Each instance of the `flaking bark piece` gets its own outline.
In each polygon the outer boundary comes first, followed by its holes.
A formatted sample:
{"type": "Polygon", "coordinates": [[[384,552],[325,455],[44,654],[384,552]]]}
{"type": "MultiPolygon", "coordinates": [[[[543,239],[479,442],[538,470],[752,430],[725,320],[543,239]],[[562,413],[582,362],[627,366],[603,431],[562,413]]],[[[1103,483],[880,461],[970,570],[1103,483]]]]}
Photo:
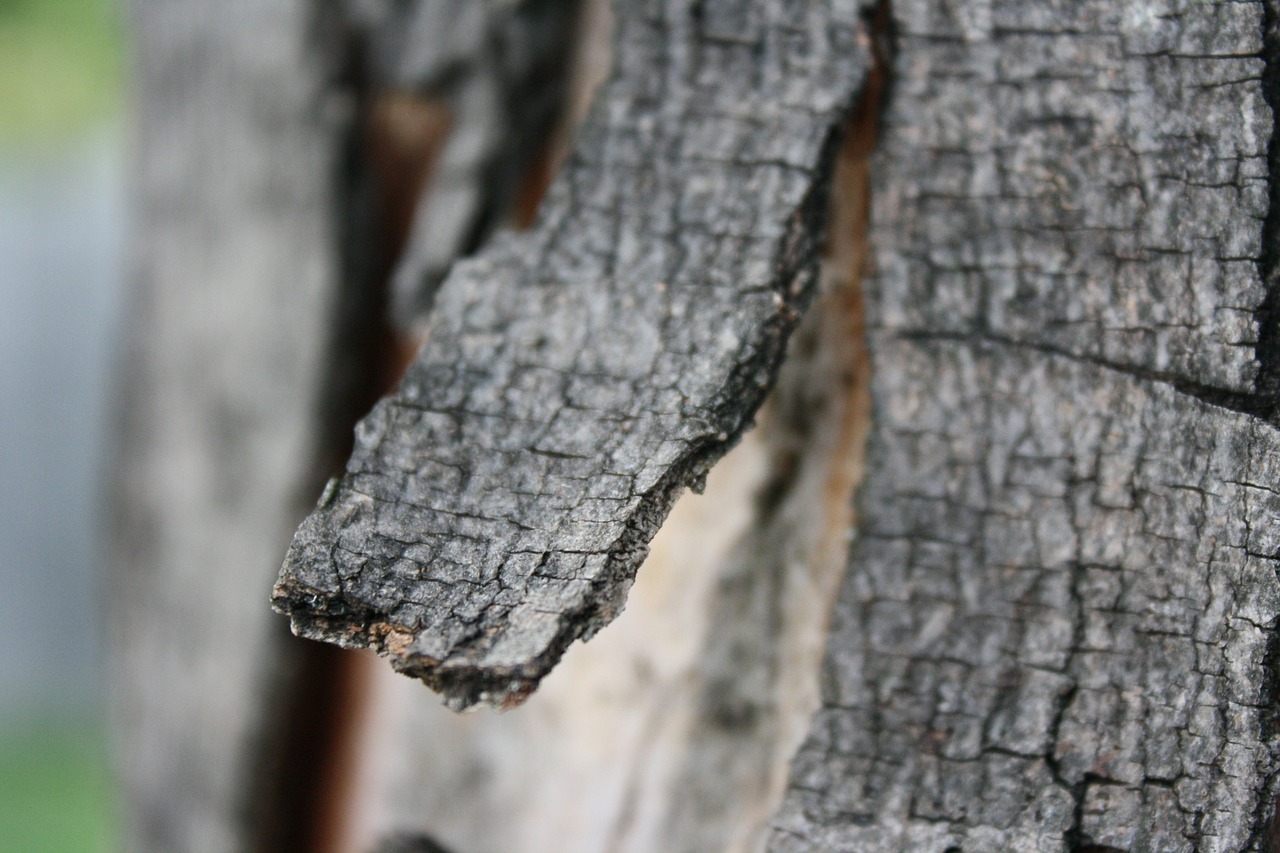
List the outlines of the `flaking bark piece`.
{"type": "Polygon", "coordinates": [[[615,616],[652,536],[682,489],[695,485],[747,426],[767,390],[789,333],[811,296],[827,179],[839,127],[861,84],[869,56],[857,3],[650,2],[618,4],[614,79],[604,87],[531,233],[499,236],[475,258],[457,265],[439,291],[426,342],[396,393],[381,401],[357,428],[356,451],[294,537],[272,600],[301,636],[380,651],[400,671],[423,680],[458,710],[479,702],[509,706],[527,696],[574,639],[588,637],[615,616]]]}

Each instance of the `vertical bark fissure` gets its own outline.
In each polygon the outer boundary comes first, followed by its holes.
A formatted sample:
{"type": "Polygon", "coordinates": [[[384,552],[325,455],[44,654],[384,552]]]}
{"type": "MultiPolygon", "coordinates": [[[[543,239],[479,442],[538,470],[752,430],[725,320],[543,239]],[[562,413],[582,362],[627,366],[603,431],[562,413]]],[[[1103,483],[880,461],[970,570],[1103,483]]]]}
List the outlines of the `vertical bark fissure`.
{"type": "MultiPolygon", "coordinates": [[[[1089,849],[1080,847],[1087,781],[1087,775],[1073,782],[1060,762],[1059,743],[1067,712],[1080,689],[1078,683],[1073,681],[1061,692],[1049,730],[1045,760],[1054,781],[1063,788],[1071,799],[1072,811],[1069,824],[1062,833],[1065,850],[1083,853],[1089,849]]],[[[1070,579],[1068,586],[1071,608],[1071,638],[1063,671],[1069,675],[1074,675],[1079,655],[1087,646],[1085,597],[1083,591],[1085,580],[1084,562],[1078,546],[1069,567],[1070,579]]],[[[1072,525],[1079,529],[1080,523],[1073,511],[1072,525]]],[[[1074,490],[1079,484],[1071,480],[1068,487],[1074,490]]]]}
{"type": "MultiPolygon", "coordinates": [[[[387,116],[369,82],[368,49],[362,33],[331,3],[316,9],[316,24],[337,47],[341,60],[326,88],[351,111],[336,170],[331,218],[337,246],[338,290],[333,300],[324,357],[326,385],[319,394],[316,419],[318,430],[311,466],[313,479],[301,490],[314,495],[350,453],[355,422],[396,379],[405,346],[389,319],[389,279],[407,232],[405,197],[411,203],[426,176],[434,145],[421,150],[410,182],[419,186],[393,186],[388,149],[395,147],[387,116]]],[[[341,850],[348,830],[349,774],[363,710],[361,691],[366,665],[359,655],[281,634],[281,656],[289,662],[281,712],[267,736],[261,767],[245,794],[255,814],[253,846],[255,850],[330,853],[341,850]]]]}
{"type": "Polygon", "coordinates": [[[1263,71],[1261,88],[1263,97],[1272,112],[1272,130],[1267,149],[1268,207],[1262,226],[1262,240],[1257,266],[1259,279],[1266,295],[1256,311],[1258,330],[1256,349],[1258,368],[1254,389],[1272,422],[1277,418],[1276,406],[1280,399],[1280,176],[1280,124],[1276,121],[1280,113],[1280,23],[1275,0],[1264,0],[1261,13],[1263,71]]]}
{"type": "MultiPolygon", "coordinates": [[[[1258,364],[1255,391],[1265,416],[1274,424],[1280,416],[1280,11],[1275,0],[1263,0],[1261,7],[1261,59],[1263,63],[1261,90],[1263,98],[1271,112],[1271,132],[1266,151],[1267,209],[1262,224],[1261,246],[1257,264],[1258,275],[1265,295],[1255,314],[1258,326],[1256,353],[1258,364]]],[[[1264,681],[1259,687],[1259,699],[1264,710],[1261,719],[1262,739],[1274,742],[1280,731],[1280,624],[1268,625],[1269,637],[1264,663],[1264,681]]],[[[1271,767],[1254,817],[1249,848],[1268,853],[1280,850],[1280,767],[1271,767]]]]}

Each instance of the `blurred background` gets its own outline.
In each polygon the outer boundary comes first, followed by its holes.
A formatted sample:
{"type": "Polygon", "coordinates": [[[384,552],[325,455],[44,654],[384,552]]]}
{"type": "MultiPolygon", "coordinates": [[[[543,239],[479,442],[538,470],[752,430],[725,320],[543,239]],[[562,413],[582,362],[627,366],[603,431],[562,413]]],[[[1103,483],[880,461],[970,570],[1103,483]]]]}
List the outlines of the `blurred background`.
{"type": "Polygon", "coordinates": [[[107,772],[104,703],[102,694],[103,634],[100,606],[104,561],[98,508],[110,421],[112,342],[119,315],[125,228],[124,45],[118,11],[112,0],[0,0],[0,650],[0,852],[29,853],[113,850],[113,806],[107,772]]]}

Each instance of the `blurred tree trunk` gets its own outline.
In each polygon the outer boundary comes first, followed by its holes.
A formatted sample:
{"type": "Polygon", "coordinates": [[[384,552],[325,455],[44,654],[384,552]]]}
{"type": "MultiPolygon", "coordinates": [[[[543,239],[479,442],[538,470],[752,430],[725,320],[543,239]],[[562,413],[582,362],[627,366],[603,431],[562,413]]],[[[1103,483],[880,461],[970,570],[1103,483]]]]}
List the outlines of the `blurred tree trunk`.
{"type": "Polygon", "coordinates": [[[338,182],[354,103],[339,87],[344,47],[305,2],[211,4],[160,0],[132,5],[137,131],[134,286],[123,378],[121,445],[116,467],[118,528],[115,582],[112,589],[113,689],[125,818],[124,850],[249,850],[257,815],[255,780],[273,764],[275,722],[288,706],[305,655],[261,608],[254,586],[270,575],[276,552],[316,487],[316,459],[329,438],[319,416],[328,385],[322,371],[341,292],[341,231],[332,213],[341,201],[338,182]]]}
{"type": "MultiPolygon", "coordinates": [[[[1277,849],[1272,825],[1280,782],[1280,471],[1275,99],[1280,97],[1275,4],[980,2],[976,0],[627,2],[613,9],[545,0],[404,4],[148,0],[134,4],[139,134],[135,302],[122,405],[114,687],[129,850],[342,850],[433,836],[457,853],[489,851],[1259,851],[1277,849]],[[404,650],[431,647],[430,615],[405,615],[416,588],[394,576],[386,528],[331,520],[362,478],[386,473],[396,537],[420,537],[464,490],[422,509],[423,430],[384,414],[408,399],[424,411],[563,344],[579,363],[629,371],[651,326],[660,349],[678,340],[659,380],[691,408],[711,376],[710,437],[643,514],[642,537],[582,599],[517,597],[439,659],[404,650]],[[366,424],[351,475],[326,492],[303,546],[332,534],[362,559],[340,591],[323,592],[316,561],[291,555],[284,601],[306,633],[376,647],[459,703],[522,699],[571,640],[607,622],[669,499],[758,421],[657,533],[618,623],[575,647],[521,709],[456,716],[423,687],[352,655],[287,637],[265,602],[289,534],[351,449],[350,427],[392,383],[432,304],[429,345],[399,394],[366,424]],[[607,58],[611,31],[614,73],[529,234],[487,243],[498,225],[525,223],[607,58]],[[509,682],[494,678],[488,637],[533,637],[549,619],[562,627],[553,656],[527,654],[509,682]],[[744,379],[726,333],[768,367],[770,395],[744,379]],[[588,323],[572,321],[578,297],[617,299],[588,323]],[[645,231],[628,223],[670,208],[683,227],[645,231]],[[782,308],[753,311],[772,287],[782,308]],[[432,385],[456,352],[457,376],[432,385]],[[686,281],[692,311],[673,311],[686,281]]],[[[554,466],[600,459],[611,434],[547,453],[581,434],[543,430],[519,448],[554,466]]],[[[522,525],[543,520],[520,462],[485,486],[484,506],[520,506],[522,525]]],[[[648,477],[691,422],[654,419],[655,446],[607,475],[648,477]]],[[[572,545],[558,532],[531,567],[545,591],[572,545]]],[[[510,381],[493,405],[542,412],[541,386],[510,381]]],[[[650,392],[642,375],[592,403],[618,412],[650,392]]],[[[436,601],[472,601],[473,579],[444,576],[436,601]]],[[[600,510],[596,494],[545,512],[571,522],[600,510]]],[[[430,546],[462,554],[475,537],[456,524],[430,546]]],[[[488,427],[474,426],[458,453],[484,446],[488,427]]]]}

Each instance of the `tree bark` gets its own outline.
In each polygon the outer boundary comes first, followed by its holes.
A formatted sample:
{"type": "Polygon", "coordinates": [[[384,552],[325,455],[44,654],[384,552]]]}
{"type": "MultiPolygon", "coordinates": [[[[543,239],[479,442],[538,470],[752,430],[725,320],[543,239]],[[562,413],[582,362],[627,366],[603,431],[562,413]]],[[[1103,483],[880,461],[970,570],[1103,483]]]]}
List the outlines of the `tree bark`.
{"type": "Polygon", "coordinates": [[[123,849],[146,851],[249,849],[255,808],[249,791],[272,746],[266,740],[287,703],[286,686],[299,666],[298,647],[252,603],[272,569],[272,554],[301,516],[317,482],[313,462],[327,430],[319,423],[328,320],[340,290],[340,239],[329,212],[338,204],[336,183],[352,104],[332,85],[342,59],[306,4],[293,2],[208,4],[194,0],[158,0],[135,5],[131,21],[136,54],[137,214],[130,328],[122,366],[121,443],[115,469],[116,569],[111,587],[113,671],[110,681],[118,736],[117,763],[125,803],[123,849]]]}
{"type": "MultiPolygon", "coordinates": [[[[541,150],[527,141],[547,132],[559,113],[573,2],[427,4],[417,7],[285,0],[212,6],[186,0],[138,0],[131,8],[138,127],[133,311],[122,366],[119,443],[115,465],[115,570],[111,592],[112,700],[124,801],[124,842],[128,850],[327,850],[347,844],[345,773],[359,709],[357,663],[290,638],[263,608],[275,566],[305,508],[350,452],[351,427],[396,377],[399,341],[390,316],[390,277],[420,195],[445,197],[437,228],[477,241],[518,211],[522,184],[541,150]],[[448,130],[470,144],[437,151],[448,130]],[[511,150],[535,151],[513,164],[511,150]]],[[[437,245],[432,258],[469,248],[462,240],[437,245]]],[[[427,278],[416,286],[427,299],[437,283],[427,278]]]]}
{"type": "Polygon", "coordinates": [[[403,244],[354,275],[380,226],[345,235],[330,216],[360,208],[350,175],[333,179],[360,113],[318,108],[336,73],[314,19],[286,2],[270,30],[244,13],[211,18],[165,0],[179,27],[140,21],[144,119],[142,297],[132,393],[122,478],[129,529],[116,630],[129,653],[118,684],[138,850],[244,847],[242,782],[281,705],[271,692],[290,655],[261,620],[262,562],[323,466],[314,461],[355,398],[328,385],[366,324],[337,306],[397,268],[394,297],[363,298],[369,322],[385,325],[388,298],[408,328],[432,305],[425,346],[401,386],[363,422],[352,461],[296,536],[273,599],[304,635],[377,649],[459,706],[518,703],[547,680],[518,712],[453,716],[413,683],[376,681],[370,824],[393,845],[480,851],[1260,851],[1276,849],[1275,804],[1280,792],[1280,337],[1275,112],[1280,95],[1276,4],[987,0],[619,2],[612,69],[531,232],[486,239],[547,147],[550,114],[509,82],[545,66],[536,58],[495,73],[504,39],[572,24],[553,3],[354,5],[337,19],[363,36],[368,90],[440,105],[453,126],[436,173],[395,202],[403,244]],[[674,503],[756,420],[761,424],[710,473],[707,496],[674,503]],[[625,615],[582,648],[617,612],[655,532],[625,615]],[[287,209],[267,202],[268,184],[299,193],[287,209]],[[484,244],[478,256],[444,275],[454,256],[484,244]],[[160,72],[205,57],[186,77],[160,72]],[[462,42],[438,39],[447,18],[462,42]]]}
{"type": "Polygon", "coordinates": [[[867,284],[869,340],[875,366],[873,430],[859,502],[861,522],[823,666],[823,705],[797,758],[770,850],[1020,850],[1245,851],[1274,849],[1269,833],[1277,792],[1277,482],[1274,168],[1275,10],[1273,4],[982,4],[897,0],[892,94],[873,171],[876,274],[867,284]]]}

